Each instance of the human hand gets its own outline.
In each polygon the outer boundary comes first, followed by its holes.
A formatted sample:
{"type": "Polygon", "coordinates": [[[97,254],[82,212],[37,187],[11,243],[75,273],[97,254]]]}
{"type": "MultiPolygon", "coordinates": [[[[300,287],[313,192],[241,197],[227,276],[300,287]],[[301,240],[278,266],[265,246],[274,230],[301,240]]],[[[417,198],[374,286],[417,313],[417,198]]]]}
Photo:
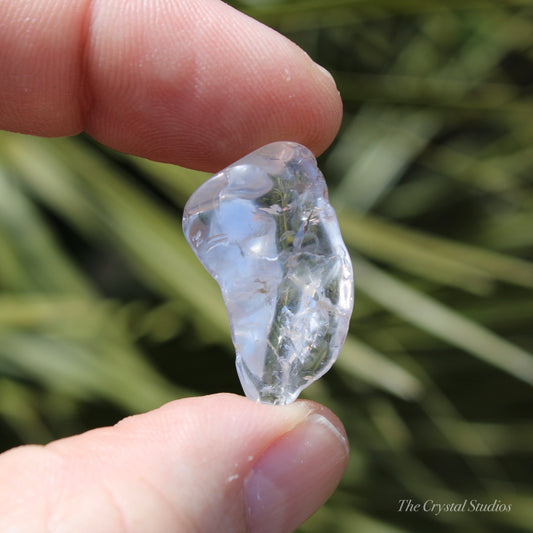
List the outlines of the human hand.
{"type": "Polygon", "coordinates": [[[0,456],[0,531],[14,533],[149,533],[232,532],[275,533],[292,531],[317,509],[329,496],[339,482],[347,463],[348,450],[342,425],[329,411],[315,403],[300,401],[288,406],[266,406],[235,395],[222,394],[174,401],[149,413],[128,418],[113,427],[92,430],[82,435],[56,441],[44,447],[27,446],[8,451],[0,456]]]}
{"type": "MultiPolygon", "coordinates": [[[[278,34],[216,0],[92,0],[0,0],[0,128],[40,135],[71,135],[84,130],[102,142],[122,151],[205,170],[217,170],[260,145],[280,139],[301,142],[318,154],[331,142],[339,126],[342,108],[333,81],[297,47],[278,34]]],[[[324,502],[338,483],[346,466],[348,450],[342,425],[327,409],[308,401],[280,407],[259,405],[230,394],[175,401],[153,412],[126,419],[113,428],[104,428],[42,446],[22,447],[0,455],[0,530],[19,533],[55,532],[150,533],[229,531],[275,532],[292,531],[324,502]]]]}
{"type": "Polygon", "coordinates": [[[208,171],[217,171],[247,153],[271,141],[290,140],[304,144],[317,155],[331,143],[338,130],[342,114],[341,100],[331,76],[286,38],[217,0],[0,0],[0,129],[46,136],[66,136],[85,131],[102,143],[128,153],[208,171]]]}

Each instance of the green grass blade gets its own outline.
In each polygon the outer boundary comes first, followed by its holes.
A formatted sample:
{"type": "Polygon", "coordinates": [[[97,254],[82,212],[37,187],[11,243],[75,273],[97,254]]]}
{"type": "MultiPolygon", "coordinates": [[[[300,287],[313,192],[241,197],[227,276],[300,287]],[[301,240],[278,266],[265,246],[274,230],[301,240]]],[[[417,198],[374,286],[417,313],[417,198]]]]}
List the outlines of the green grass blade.
{"type": "Polygon", "coordinates": [[[364,259],[357,257],[354,262],[359,282],[359,289],[370,297],[412,324],[502,370],[533,386],[533,355],[509,342],[428,296],[418,291],[387,274],[364,259]]]}

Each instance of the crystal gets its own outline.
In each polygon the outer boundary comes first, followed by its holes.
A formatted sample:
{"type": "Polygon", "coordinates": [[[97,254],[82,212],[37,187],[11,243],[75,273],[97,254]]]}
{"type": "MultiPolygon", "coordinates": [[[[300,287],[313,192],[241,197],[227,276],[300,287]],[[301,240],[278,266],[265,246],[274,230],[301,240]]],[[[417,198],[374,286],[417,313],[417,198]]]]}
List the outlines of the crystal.
{"type": "Polygon", "coordinates": [[[306,147],[293,142],[276,142],[260,148],[223,170],[201,185],[190,198],[184,210],[183,227],[186,238],[202,264],[219,283],[228,314],[233,342],[235,347],[237,371],[246,396],[253,400],[271,404],[285,404],[293,402],[302,390],[327,372],[337,358],[346,337],[353,305],[353,274],[350,258],[342,238],[335,213],[328,200],[326,183],[313,155],[306,147]]]}

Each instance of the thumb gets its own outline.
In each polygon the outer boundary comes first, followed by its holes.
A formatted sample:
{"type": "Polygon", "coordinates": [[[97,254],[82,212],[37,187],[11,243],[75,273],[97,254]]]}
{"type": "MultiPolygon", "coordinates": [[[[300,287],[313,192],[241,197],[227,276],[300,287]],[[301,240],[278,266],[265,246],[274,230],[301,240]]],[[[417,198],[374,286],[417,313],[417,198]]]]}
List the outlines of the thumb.
{"type": "Polygon", "coordinates": [[[242,397],[222,394],[172,402],[155,411],[125,419],[113,427],[94,430],[81,435],[57,441],[44,447],[32,446],[21,447],[0,455],[0,530],[20,533],[59,532],[141,533],[202,532],[291,532],[312,514],[333,492],[344,472],[349,454],[343,426],[332,413],[316,403],[303,401],[287,406],[270,406],[254,403],[242,397]]]}

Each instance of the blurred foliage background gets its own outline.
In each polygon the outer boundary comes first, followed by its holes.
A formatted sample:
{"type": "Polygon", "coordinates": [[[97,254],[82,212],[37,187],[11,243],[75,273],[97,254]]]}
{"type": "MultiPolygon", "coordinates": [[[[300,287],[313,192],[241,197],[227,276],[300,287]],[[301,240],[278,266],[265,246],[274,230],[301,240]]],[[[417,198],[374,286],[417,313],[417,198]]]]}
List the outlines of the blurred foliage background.
{"type": "MultiPolygon", "coordinates": [[[[301,532],[520,532],[533,530],[533,322],[533,6],[528,0],[298,0],[245,0],[232,4],[287,35],[334,74],[345,103],[344,123],[336,142],[320,160],[356,270],[356,307],[348,340],[335,369],[304,394],[331,407],[344,421],[352,444],[352,459],[343,483],[327,505],[302,527],[301,532]],[[400,499],[446,503],[502,501],[511,512],[398,513],[400,499]]],[[[147,410],[177,397],[221,391],[239,392],[225,312],[217,286],[202,269],[183,239],[180,221],[184,202],[207,175],[112,152],[88,138],[46,139],[0,133],[0,436],[3,449],[25,442],[43,442],[117,420],[122,415],[147,410]]]]}

